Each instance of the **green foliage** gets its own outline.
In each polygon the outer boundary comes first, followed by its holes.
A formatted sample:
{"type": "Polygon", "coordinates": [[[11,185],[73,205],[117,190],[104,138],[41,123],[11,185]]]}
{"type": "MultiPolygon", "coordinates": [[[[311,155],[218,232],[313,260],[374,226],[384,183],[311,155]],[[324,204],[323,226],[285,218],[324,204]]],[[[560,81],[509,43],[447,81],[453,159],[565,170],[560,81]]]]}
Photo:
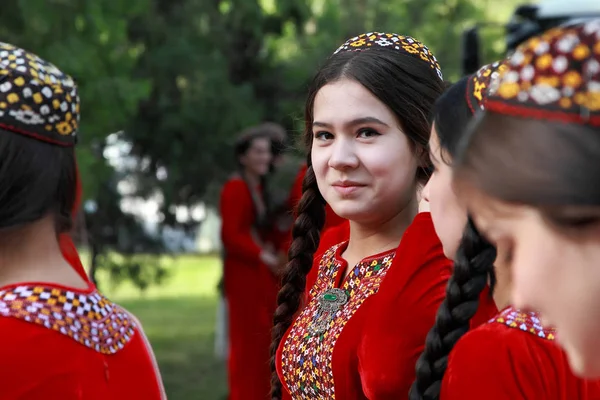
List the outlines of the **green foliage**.
{"type": "MultiPolygon", "coordinates": [[[[90,149],[110,133],[124,129],[134,144],[134,152],[150,162],[138,169],[143,186],[160,187],[166,198],[164,210],[167,214],[171,204],[188,204],[202,200],[211,184],[222,182],[233,168],[230,146],[235,135],[244,127],[267,119],[282,123],[295,134],[302,130],[302,111],[306,87],[319,64],[347,37],[369,30],[391,31],[413,35],[428,44],[439,58],[447,79],[459,77],[460,35],[463,29],[478,22],[499,23],[507,20],[517,1],[493,2],[485,0],[217,0],[212,2],[189,0],[16,0],[5,2],[0,19],[0,34],[3,39],[32,50],[54,62],[76,78],[80,85],[82,104],[82,140],[79,152],[86,198],[94,198],[99,188],[97,182],[109,178],[112,172],[103,166],[104,160],[90,149]],[[162,167],[168,167],[168,179],[160,181],[155,174],[162,167]]],[[[503,30],[491,28],[483,32],[487,46],[486,61],[500,58],[503,30]]]]}
{"type": "MultiPolygon", "coordinates": [[[[123,130],[132,145],[132,154],[142,160],[130,173],[139,195],[148,196],[160,191],[164,198],[161,211],[165,224],[175,224],[173,206],[194,204],[203,201],[215,204],[222,183],[234,169],[231,145],[238,132],[249,125],[268,120],[284,124],[296,139],[303,130],[303,108],[307,86],[319,65],[347,38],[369,30],[388,31],[415,36],[429,46],[440,61],[446,79],[455,81],[460,75],[460,51],[462,30],[477,23],[505,23],[519,0],[492,1],[487,0],[84,0],[4,0],[0,17],[0,38],[40,54],[75,77],[79,84],[82,103],[81,141],[78,150],[80,172],[83,178],[85,199],[95,199],[100,211],[90,218],[96,255],[136,253],[140,246],[123,247],[122,236],[141,241],[145,252],[153,243],[143,238],[138,221],[120,211],[121,196],[116,189],[118,175],[102,156],[107,134],[123,130]]],[[[486,63],[502,57],[503,29],[492,27],[483,31],[486,63]]],[[[117,279],[126,276],[145,286],[150,278],[142,277],[143,263],[123,258],[124,272],[115,274],[117,279]]],[[[117,264],[109,255],[102,260],[110,270],[117,264]]]]}
{"type": "Polygon", "coordinates": [[[108,271],[110,284],[113,289],[128,281],[142,292],[145,292],[150,286],[162,284],[168,276],[168,270],[158,256],[150,254],[137,254],[123,255],[111,252],[101,253],[99,262],[106,271],[108,271]]]}
{"type": "Polygon", "coordinates": [[[109,298],[136,315],[140,320],[154,350],[169,400],[217,400],[226,399],[227,388],[226,371],[226,363],[214,357],[214,333],[217,302],[216,284],[220,276],[220,260],[216,257],[204,257],[182,256],[167,264],[169,275],[163,285],[150,287],[141,297],[138,289],[128,282],[111,289],[109,277],[104,273],[99,276],[101,286],[107,288],[103,291],[109,298]]]}

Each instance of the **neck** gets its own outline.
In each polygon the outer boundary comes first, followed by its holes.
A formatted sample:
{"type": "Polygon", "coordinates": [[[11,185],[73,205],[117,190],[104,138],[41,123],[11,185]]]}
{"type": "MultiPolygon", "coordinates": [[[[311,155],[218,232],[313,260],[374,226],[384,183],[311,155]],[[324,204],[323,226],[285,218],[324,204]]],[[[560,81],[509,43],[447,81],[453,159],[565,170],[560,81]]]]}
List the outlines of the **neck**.
{"type": "Polygon", "coordinates": [[[344,253],[344,258],[356,259],[360,260],[371,255],[377,254],[390,249],[397,248],[405,231],[412,222],[418,211],[418,204],[414,198],[399,212],[383,221],[372,224],[364,224],[354,221],[350,221],[350,237],[347,249],[344,253]]]}
{"type": "Polygon", "coordinates": [[[511,301],[512,283],[510,278],[510,274],[502,268],[495,267],[496,280],[496,284],[494,289],[493,298],[497,308],[500,311],[511,305],[511,301]]]}
{"type": "Polygon", "coordinates": [[[81,288],[88,288],[87,284],[65,260],[60,249],[52,218],[44,218],[25,227],[16,229],[0,234],[0,287],[12,284],[27,282],[46,282],[81,288]]]}
{"type": "Polygon", "coordinates": [[[257,187],[261,182],[261,177],[258,175],[246,170],[246,171],[243,172],[244,178],[248,184],[249,185],[253,188],[257,187]]]}

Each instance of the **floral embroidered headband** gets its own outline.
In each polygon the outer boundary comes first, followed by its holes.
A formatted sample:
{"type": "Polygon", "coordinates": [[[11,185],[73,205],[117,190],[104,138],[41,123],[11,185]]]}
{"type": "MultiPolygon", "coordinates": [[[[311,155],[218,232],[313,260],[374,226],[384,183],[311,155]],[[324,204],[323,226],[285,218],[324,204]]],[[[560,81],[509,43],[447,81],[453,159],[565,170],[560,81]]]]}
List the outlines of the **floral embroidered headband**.
{"type": "Polygon", "coordinates": [[[76,143],[79,124],[79,99],[76,85],[72,78],[60,71],[57,67],[33,54],[10,44],[0,42],[0,128],[25,135],[39,140],[63,146],[72,146],[76,143]]]}
{"type": "Polygon", "coordinates": [[[555,121],[600,126],[600,19],[595,19],[583,24],[554,28],[537,37],[533,38],[521,45],[507,61],[507,70],[501,73],[499,84],[490,91],[486,106],[488,110],[503,114],[555,121]]]}
{"type": "Polygon", "coordinates": [[[479,111],[485,109],[485,102],[487,99],[488,91],[498,86],[501,73],[507,70],[507,67],[504,61],[498,61],[491,64],[486,65],[482,67],[468,78],[466,92],[466,97],[467,103],[472,113],[474,114],[479,111]]]}
{"type": "Polygon", "coordinates": [[[354,37],[348,40],[343,44],[333,53],[334,55],[343,51],[359,51],[374,48],[387,48],[396,50],[419,59],[429,64],[430,67],[435,70],[441,81],[443,77],[440,66],[437,60],[430,50],[421,42],[409,36],[405,36],[392,33],[369,32],[354,37]]]}

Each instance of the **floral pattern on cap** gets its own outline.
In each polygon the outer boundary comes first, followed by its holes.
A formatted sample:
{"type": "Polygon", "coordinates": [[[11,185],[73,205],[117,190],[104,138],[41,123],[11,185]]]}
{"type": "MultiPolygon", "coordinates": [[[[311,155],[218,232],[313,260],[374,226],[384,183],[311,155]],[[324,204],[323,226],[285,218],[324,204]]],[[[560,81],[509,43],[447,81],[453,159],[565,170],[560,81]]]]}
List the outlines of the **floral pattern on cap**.
{"type": "Polygon", "coordinates": [[[498,61],[491,64],[486,65],[482,67],[468,78],[466,93],[467,103],[473,114],[481,110],[485,110],[485,102],[487,99],[488,91],[497,89],[500,79],[501,73],[507,70],[507,65],[502,61],[498,61]]]}
{"type": "Polygon", "coordinates": [[[79,110],[80,104],[76,85],[72,78],[61,71],[54,65],[27,51],[10,44],[0,42],[0,128],[52,143],[65,146],[71,146],[75,144],[79,125],[79,110]]]}
{"type": "Polygon", "coordinates": [[[429,64],[432,69],[434,69],[440,79],[443,80],[443,77],[439,63],[431,51],[421,42],[409,36],[400,35],[393,33],[367,32],[349,39],[334,52],[334,55],[343,51],[359,51],[374,48],[386,48],[393,49],[417,58],[429,64]]]}
{"type": "Polygon", "coordinates": [[[491,90],[486,105],[488,110],[503,114],[565,122],[600,126],[600,19],[595,19],[581,24],[554,28],[523,43],[507,61],[508,68],[501,75],[499,85],[491,90]]]}

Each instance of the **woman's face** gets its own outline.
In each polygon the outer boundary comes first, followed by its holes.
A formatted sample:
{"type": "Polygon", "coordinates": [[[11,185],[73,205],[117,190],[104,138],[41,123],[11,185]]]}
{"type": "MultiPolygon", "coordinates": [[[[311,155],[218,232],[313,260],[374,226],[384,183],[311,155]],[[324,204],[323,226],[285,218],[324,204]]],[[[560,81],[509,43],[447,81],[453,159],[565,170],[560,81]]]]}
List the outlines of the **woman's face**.
{"type": "Polygon", "coordinates": [[[315,98],[314,104],[313,137],[311,152],[312,163],[320,192],[337,215],[350,220],[366,224],[381,224],[394,217],[416,198],[416,173],[418,162],[410,142],[400,127],[399,121],[390,109],[362,85],[353,80],[343,79],[326,85],[320,89],[315,98]]]}
{"type": "Polygon", "coordinates": [[[248,150],[240,158],[240,162],[247,172],[256,176],[263,176],[268,173],[272,160],[271,143],[269,139],[260,137],[252,140],[248,150]]]}
{"type": "Polygon", "coordinates": [[[586,224],[576,223],[583,220],[582,208],[563,211],[561,226],[546,220],[538,209],[531,207],[504,203],[486,196],[476,196],[468,204],[479,229],[493,242],[511,251],[506,260],[510,267],[512,278],[512,302],[517,307],[540,312],[544,323],[556,328],[558,341],[566,351],[572,368],[578,375],[585,377],[600,377],[600,347],[597,342],[600,337],[600,220],[600,210],[585,210],[586,214],[595,213],[596,219],[587,219],[586,224]]]}
{"type": "Polygon", "coordinates": [[[436,232],[442,243],[445,256],[450,259],[454,259],[457,250],[465,227],[467,222],[467,212],[465,207],[459,203],[452,186],[452,167],[447,163],[451,162],[450,156],[442,150],[435,126],[432,129],[429,143],[430,155],[434,168],[434,171],[429,180],[422,193],[424,199],[429,203],[429,207],[436,232]]]}

